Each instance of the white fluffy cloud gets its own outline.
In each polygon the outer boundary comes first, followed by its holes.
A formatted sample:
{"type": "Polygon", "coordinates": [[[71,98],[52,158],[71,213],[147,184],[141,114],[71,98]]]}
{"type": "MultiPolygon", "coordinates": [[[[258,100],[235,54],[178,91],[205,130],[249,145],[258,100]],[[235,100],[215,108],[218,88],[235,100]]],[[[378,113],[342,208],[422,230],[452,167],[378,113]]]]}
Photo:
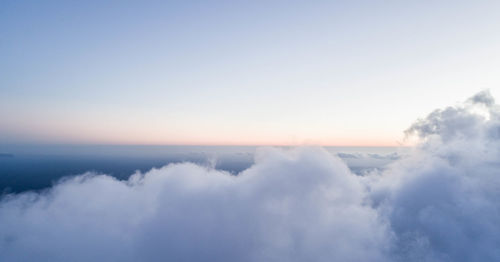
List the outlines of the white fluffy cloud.
{"type": "Polygon", "coordinates": [[[7,196],[0,203],[0,261],[290,261],[500,261],[500,153],[500,112],[489,94],[483,91],[462,105],[435,111],[426,118],[418,121],[408,130],[408,134],[417,134],[423,140],[410,155],[393,163],[386,171],[362,176],[354,175],[339,158],[319,148],[299,148],[288,151],[266,148],[259,151],[254,165],[236,176],[209,168],[188,163],[171,165],[142,174],[136,174],[127,181],[119,181],[107,175],[86,174],[62,181],[44,193],[27,193],[7,196]]]}
{"type": "Polygon", "coordinates": [[[266,149],[259,152],[255,165],[237,176],[191,164],[175,164],[143,174],[136,174],[125,183],[104,175],[85,175],[66,180],[43,194],[24,194],[4,199],[0,211],[1,259],[8,261],[25,261],[35,259],[43,261],[204,261],[208,259],[216,261],[302,261],[306,260],[327,261],[370,261],[382,260],[384,250],[387,246],[386,227],[379,220],[377,211],[364,203],[363,188],[356,176],[352,174],[341,160],[320,149],[309,148],[286,152],[274,149],[266,149]]]}
{"type": "Polygon", "coordinates": [[[373,190],[372,197],[380,205],[379,214],[387,218],[396,237],[394,252],[405,261],[500,261],[500,255],[500,163],[500,112],[489,92],[481,92],[468,100],[465,104],[434,111],[427,118],[419,120],[407,132],[419,135],[423,141],[408,158],[395,162],[393,166],[381,176],[379,182],[371,184],[373,190]]]}

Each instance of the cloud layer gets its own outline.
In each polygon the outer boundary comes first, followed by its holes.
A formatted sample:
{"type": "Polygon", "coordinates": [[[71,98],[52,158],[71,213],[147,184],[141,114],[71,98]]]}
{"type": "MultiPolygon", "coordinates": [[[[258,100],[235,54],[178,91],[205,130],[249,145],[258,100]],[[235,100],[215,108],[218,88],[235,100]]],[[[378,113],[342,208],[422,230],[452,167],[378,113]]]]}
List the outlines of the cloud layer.
{"type": "Polygon", "coordinates": [[[189,163],[174,164],[133,176],[127,181],[120,181],[106,175],[86,174],[66,179],[43,193],[27,193],[5,196],[0,205],[0,261],[7,261],[314,261],[500,261],[500,154],[500,111],[489,93],[481,92],[463,104],[435,111],[409,128],[406,134],[419,136],[421,141],[409,155],[396,161],[385,170],[360,176],[352,173],[341,159],[320,148],[300,148],[289,150],[265,148],[258,151],[254,165],[236,176],[225,172],[189,163]]]}

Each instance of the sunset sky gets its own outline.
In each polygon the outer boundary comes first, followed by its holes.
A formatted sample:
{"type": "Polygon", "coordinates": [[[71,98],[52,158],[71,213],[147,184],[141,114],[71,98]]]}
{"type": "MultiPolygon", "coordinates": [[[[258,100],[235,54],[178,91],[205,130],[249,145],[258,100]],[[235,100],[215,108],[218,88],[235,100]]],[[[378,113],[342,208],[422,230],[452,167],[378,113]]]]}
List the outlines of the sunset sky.
{"type": "Polygon", "coordinates": [[[0,1],[0,144],[133,144],[288,145],[317,144],[324,145],[393,146],[403,139],[403,131],[417,119],[438,108],[456,103],[481,90],[489,89],[494,96],[500,96],[500,1],[221,1],[208,3],[204,1],[105,1],[32,1],[0,1]]]}

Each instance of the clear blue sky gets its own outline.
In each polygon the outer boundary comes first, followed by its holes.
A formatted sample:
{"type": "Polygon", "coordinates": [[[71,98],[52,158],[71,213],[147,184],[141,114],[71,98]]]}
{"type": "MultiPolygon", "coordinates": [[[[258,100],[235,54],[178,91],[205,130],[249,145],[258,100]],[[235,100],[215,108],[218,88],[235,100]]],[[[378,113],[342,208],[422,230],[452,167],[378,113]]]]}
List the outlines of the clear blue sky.
{"type": "Polygon", "coordinates": [[[13,1],[0,1],[0,143],[141,144],[305,144],[346,145],[395,145],[402,137],[402,133],[416,118],[424,116],[431,110],[458,102],[483,89],[490,89],[495,97],[500,94],[500,1],[13,1]]]}

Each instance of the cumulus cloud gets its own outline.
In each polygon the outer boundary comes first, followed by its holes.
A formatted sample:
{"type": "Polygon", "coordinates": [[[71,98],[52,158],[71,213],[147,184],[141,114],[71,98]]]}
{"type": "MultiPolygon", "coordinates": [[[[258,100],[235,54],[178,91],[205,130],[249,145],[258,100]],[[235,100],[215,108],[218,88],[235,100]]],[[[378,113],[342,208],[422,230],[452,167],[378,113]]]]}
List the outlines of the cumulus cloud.
{"type": "Polygon", "coordinates": [[[489,92],[481,92],[463,104],[435,111],[412,126],[408,131],[419,136],[424,140],[414,150],[409,157],[396,162],[381,176],[379,181],[372,183],[372,200],[378,204],[379,214],[388,219],[395,237],[394,254],[402,260],[409,261],[500,261],[500,202],[500,157],[499,153],[500,141],[497,134],[500,129],[500,120],[498,107],[489,92]]]}
{"type": "Polygon", "coordinates": [[[42,193],[26,193],[6,196],[0,203],[0,261],[7,261],[302,261],[500,261],[500,255],[500,154],[500,111],[489,93],[482,92],[462,104],[435,111],[409,128],[406,134],[418,136],[422,141],[407,156],[397,159],[384,170],[360,176],[352,173],[341,159],[320,148],[300,148],[289,150],[265,148],[258,151],[254,165],[237,175],[190,163],[174,164],[142,174],[138,172],[125,182],[106,175],[86,174],[66,179],[42,193]]]}
{"type": "Polygon", "coordinates": [[[35,258],[40,261],[204,261],[208,259],[216,261],[332,261],[383,261],[384,251],[388,245],[385,224],[381,222],[376,211],[365,203],[362,185],[341,160],[320,149],[309,148],[287,152],[275,149],[260,150],[256,158],[256,164],[237,176],[188,163],[171,165],[142,174],[136,174],[124,183],[109,176],[88,174],[65,180],[43,194],[30,193],[12,196],[4,200],[0,208],[0,258],[4,261],[28,261],[35,258]]]}

